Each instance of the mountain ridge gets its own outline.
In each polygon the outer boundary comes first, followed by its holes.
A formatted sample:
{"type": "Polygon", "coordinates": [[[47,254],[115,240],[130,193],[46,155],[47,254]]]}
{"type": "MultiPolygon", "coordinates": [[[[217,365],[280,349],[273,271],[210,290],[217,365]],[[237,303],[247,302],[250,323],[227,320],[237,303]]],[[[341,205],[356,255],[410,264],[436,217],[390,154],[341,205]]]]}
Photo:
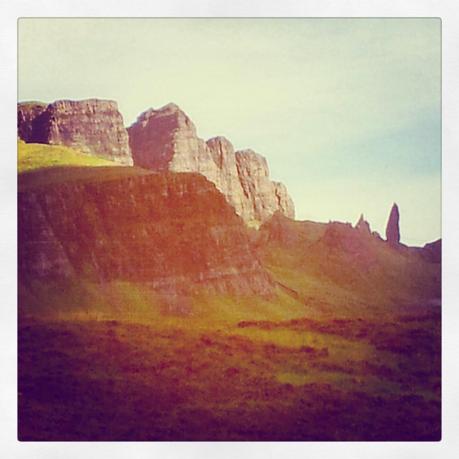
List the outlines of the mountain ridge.
{"type": "Polygon", "coordinates": [[[187,172],[196,172],[205,176],[214,183],[247,224],[257,226],[278,210],[294,218],[294,205],[285,185],[270,180],[267,159],[249,149],[236,151],[229,140],[219,135],[206,141],[197,136],[196,127],[188,116],[174,102],[157,109],[151,108],[141,113],[133,124],[126,128],[115,101],[94,98],[75,101],[69,100],[58,100],[49,104],[38,102],[18,102],[18,138],[28,143],[35,143],[61,145],[75,148],[85,153],[114,161],[124,165],[133,165],[158,171],[187,172]]]}

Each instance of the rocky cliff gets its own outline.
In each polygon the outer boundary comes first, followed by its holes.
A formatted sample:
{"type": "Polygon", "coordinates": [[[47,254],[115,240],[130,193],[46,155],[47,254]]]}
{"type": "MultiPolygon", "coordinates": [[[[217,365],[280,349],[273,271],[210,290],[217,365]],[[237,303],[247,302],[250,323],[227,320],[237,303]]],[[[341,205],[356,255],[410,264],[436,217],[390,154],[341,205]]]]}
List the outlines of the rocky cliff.
{"type": "Polygon", "coordinates": [[[128,135],[124,125],[122,116],[118,110],[117,103],[113,101],[94,99],[77,101],[60,100],[47,105],[40,103],[18,103],[18,137],[28,143],[38,143],[63,145],[75,148],[87,154],[91,154],[115,161],[121,164],[132,165],[132,159],[129,147],[128,135]]]}
{"type": "Polygon", "coordinates": [[[180,172],[197,172],[203,174],[216,185],[243,220],[248,223],[261,223],[278,211],[289,217],[294,218],[294,205],[284,185],[270,180],[268,166],[265,158],[251,150],[235,151],[230,141],[223,137],[215,137],[206,142],[198,137],[193,122],[176,104],[169,104],[157,110],[150,109],[141,114],[133,125],[128,129],[130,145],[135,165],[160,171],[165,170],[180,172]]]}
{"type": "Polygon", "coordinates": [[[28,143],[34,142],[36,138],[41,138],[42,136],[37,134],[40,129],[39,123],[40,115],[47,109],[47,104],[39,102],[26,102],[22,103],[19,103],[17,107],[17,117],[18,137],[22,140],[28,143]]]}
{"type": "Polygon", "coordinates": [[[37,170],[20,175],[18,202],[19,230],[19,278],[22,283],[60,281],[67,279],[86,280],[102,284],[118,281],[144,284],[158,292],[176,295],[186,294],[202,289],[212,292],[240,295],[269,295],[273,292],[271,279],[260,264],[249,239],[247,228],[211,182],[201,175],[194,173],[146,173],[141,169],[138,176],[134,174],[135,168],[114,167],[74,168],[37,170]]]}

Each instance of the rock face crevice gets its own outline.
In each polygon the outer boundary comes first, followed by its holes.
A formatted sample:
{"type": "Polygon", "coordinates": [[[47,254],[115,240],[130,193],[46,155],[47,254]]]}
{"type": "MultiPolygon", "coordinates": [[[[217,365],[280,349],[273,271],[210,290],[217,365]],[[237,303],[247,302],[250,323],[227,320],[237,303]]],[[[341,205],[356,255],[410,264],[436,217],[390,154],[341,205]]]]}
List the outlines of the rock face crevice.
{"type": "Polygon", "coordinates": [[[141,114],[133,125],[128,128],[130,146],[135,165],[159,171],[190,172],[198,172],[212,181],[246,223],[262,223],[278,210],[289,218],[294,218],[294,205],[284,185],[270,180],[267,162],[265,158],[251,150],[235,151],[230,141],[224,137],[215,137],[205,141],[197,136],[196,128],[188,116],[176,104],[169,104],[159,109],[150,109],[141,114]]]}
{"type": "Polygon", "coordinates": [[[115,161],[128,166],[133,164],[129,146],[129,141],[122,117],[116,102],[107,100],[88,99],[79,101],[63,100],[56,101],[48,105],[40,103],[18,103],[18,137],[28,143],[39,143],[61,145],[75,148],[81,152],[98,156],[115,161]]]}

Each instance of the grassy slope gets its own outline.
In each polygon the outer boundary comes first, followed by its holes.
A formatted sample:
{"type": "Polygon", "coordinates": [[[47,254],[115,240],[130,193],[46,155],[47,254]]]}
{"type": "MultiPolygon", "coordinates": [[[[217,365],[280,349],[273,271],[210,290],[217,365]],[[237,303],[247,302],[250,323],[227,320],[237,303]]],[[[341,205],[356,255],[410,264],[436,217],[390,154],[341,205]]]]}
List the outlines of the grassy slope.
{"type": "Polygon", "coordinates": [[[386,318],[395,312],[429,304],[439,298],[439,288],[441,281],[441,270],[439,264],[426,262],[420,255],[407,249],[395,250],[376,238],[366,238],[356,254],[342,249],[333,250],[319,239],[324,235],[324,225],[308,223],[302,227],[301,222],[286,222],[294,229],[295,238],[292,244],[271,240],[261,245],[259,251],[263,264],[276,281],[296,292],[298,299],[315,310],[316,315],[330,318],[345,317],[355,318],[372,316],[386,318]]]}
{"type": "Polygon", "coordinates": [[[35,144],[28,144],[18,140],[18,188],[20,192],[38,187],[70,182],[104,181],[113,180],[124,177],[151,174],[151,171],[137,167],[119,165],[118,163],[95,156],[82,153],[69,147],[55,145],[35,144]]]}
{"type": "Polygon", "coordinates": [[[22,141],[18,141],[18,172],[20,173],[41,168],[60,166],[116,166],[116,163],[99,157],[82,153],[72,148],[58,145],[34,144],[29,144],[22,141]]]}

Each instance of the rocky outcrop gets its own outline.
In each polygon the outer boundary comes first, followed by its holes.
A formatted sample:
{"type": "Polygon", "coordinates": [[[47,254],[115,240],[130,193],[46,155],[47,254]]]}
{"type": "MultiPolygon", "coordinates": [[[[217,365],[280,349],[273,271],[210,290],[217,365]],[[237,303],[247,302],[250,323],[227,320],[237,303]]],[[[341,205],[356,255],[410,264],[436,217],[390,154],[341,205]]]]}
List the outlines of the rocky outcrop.
{"type": "Polygon", "coordinates": [[[214,183],[246,223],[261,223],[271,216],[274,212],[279,211],[290,218],[294,218],[294,205],[284,185],[270,180],[268,166],[265,158],[251,150],[235,151],[230,141],[223,137],[215,137],[206,142],[197,136],[196,129],[189,117],[176,104],[169,104],[157,110],[150,109],[140,115],[135,123],[128,129],[130,145],[135,165],[159,171],[192,172],[201,173],[214,183]]]}
{"type": "Polygon", "coordinates": [[[399,245],[400,241],[399,217],[399,211],[398,207],[396,203],[394,203],[391,210],[386,228],[386,239],[389,244],[393,246],[399,245]]]}
{"type": "Polygon", "coordinates": [[[369,224],[368,221],[366,221],[362,213],[355,227],[358,230],[368,234],[371,234],[371,229],[369,224]]]}
{"type": "Polygon", "coordinates": [[[270,296],[273,291],[272,281],[261,265],[252,246],[246,227],[213,184],[200,174],[152,173],[134,175],[131,168],[109,167],[111,175],[108,179],[104,168],[87,168],[70,168],[71,175],[63,169],[61,173],[69,178],[65,181],[53,181],[55,170],[38,170],[21,175],[21,185],[18,197],[19,239],[19,279],[24,283],[70,280],[95,282],[104,285],[114,281],[120,281],[145,285],[165,295],[186,295],[203,289],[215,293],[270,296]],[[37,174],[45,174],[42,180],[33,180],[37,174]],[[26,182],[40,184],[28,187],[26,182]]]}
{"type": "Polygon", "coordinates": [[[80,101],[60,100],[47,105],[39,103],[18,103],[18,137],[28,143],[38,143],[63,145],[75,148],[84,153],[95,155],[127,165],[133,165],[127,132],[124,125],[122,116],[118,110],[117,103],[109,100],[89,99],[80,101]]]}
{"type": "Polygon", "coordinates": [[[248,149],[235,152],[238,173],[243,192],[250,204],[250,214],[254,220],[263,222],[277,211],[290,218],[294,218],[294,205],[284,185],[278,182],[272,182],[269,178],[269,171],[266,159],[252,150],[248,149]]]}
{"type": "Polygon", "coordinates": [[[432,263],[441,263],[442,257],[442,241],[443,240],[439,239],[433,242],[425,244],[421,251],[421,252],[425,259],[432,263]]]}
{"type": "Polygon", "coordinates": [[[34,138],[36,137],[39,130],[39,126],[37,126],[37,121],[42,113],[46,110],[47,104],[39,102],[27,102],[23,103],[19,103],[17,107],[17,117],[18,137],[22,140],[28,143],[34,142],[34,138]]]}

